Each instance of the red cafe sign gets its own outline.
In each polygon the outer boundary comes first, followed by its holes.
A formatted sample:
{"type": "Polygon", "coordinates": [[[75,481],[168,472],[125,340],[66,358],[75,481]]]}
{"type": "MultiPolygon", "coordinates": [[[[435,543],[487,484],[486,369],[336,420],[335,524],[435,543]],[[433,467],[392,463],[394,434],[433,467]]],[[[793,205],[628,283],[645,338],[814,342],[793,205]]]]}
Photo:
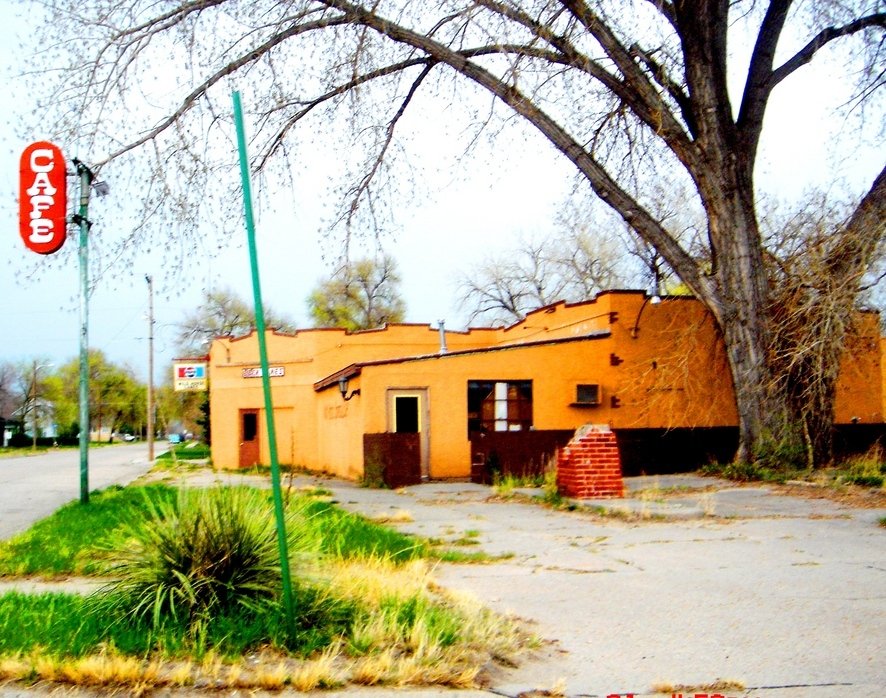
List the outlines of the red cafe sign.
{"type": "Polygon", "coordinates": [[[66,239],[67,209],[66,176],[66,164],[60,148],[51,143],[43,141],[32,143],[23,151],[20,161],[19,214],[20,234],[26,246],[38,254],[51,254],[60,249],[66,239]]]}

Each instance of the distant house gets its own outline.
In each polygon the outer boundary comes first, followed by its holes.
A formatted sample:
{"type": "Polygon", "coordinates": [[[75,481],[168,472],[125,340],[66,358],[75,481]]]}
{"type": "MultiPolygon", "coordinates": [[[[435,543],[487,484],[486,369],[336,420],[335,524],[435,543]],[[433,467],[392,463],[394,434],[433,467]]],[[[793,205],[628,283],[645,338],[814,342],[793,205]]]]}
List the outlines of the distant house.
{"type": "MultiPolygon", "coordinates": [[[[267,333],[279,462],[358,480],[368,470],[383,472],[393,485],[430,478],[469,478],[486,481],[493,470],[538,469],[585,424],[604,425],[616,433],[625,471],[687,470],[710,458],[730,458],[738,436],[733,390],[723,348],[711,318],[700,303],[688,297],[653,299],[638,291],[609,291],[583,303],[557,303],[530,313],[523,321],[505,328],[475,328],[459,333],[425,325],[399,324],[372,331],[309,329],[290,335],[267,333]]],[[[219,468],[241,468],[269,462],[256,334],[213,341],[210,352],[210,389],[213,463],[219,468]]],[[[883,389],[878,316],[864,313],[841,370],[836,405],[837,424],[878,424],[883,423],[883,389]]]]}

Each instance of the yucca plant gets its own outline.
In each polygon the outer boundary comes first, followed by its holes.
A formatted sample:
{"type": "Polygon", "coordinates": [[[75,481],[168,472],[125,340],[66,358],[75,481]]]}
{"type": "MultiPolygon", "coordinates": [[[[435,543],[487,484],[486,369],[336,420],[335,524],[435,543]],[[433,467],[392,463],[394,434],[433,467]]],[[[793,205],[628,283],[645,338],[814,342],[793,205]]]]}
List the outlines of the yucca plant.
{"type": "Polygon", "coordinates": [[[115,543],[104,551],[110,563],[106,572],[114,579],[106,587],[104,597],[132,620],[149,620],[157,628],[165,619],[184,623],[193,629],[213,615],[259,608],[261,604],[275,598],[281,586],[279,555],[275,521],[267,493],[239,487],[223,487],[203,490],[182,489],[176,501],[152,501],[147,518],[126,522],[115,543]]]}

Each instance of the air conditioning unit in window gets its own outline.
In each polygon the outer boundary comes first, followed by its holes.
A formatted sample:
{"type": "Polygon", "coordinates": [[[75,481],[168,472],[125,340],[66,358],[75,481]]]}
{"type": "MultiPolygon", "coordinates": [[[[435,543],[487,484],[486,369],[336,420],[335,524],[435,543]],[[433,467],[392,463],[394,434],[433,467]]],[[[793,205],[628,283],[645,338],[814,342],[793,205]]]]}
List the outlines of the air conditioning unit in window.
{"type": "Polygon", "coordinates": [[[592,406],[601,404],[601,392],[599,384],[578,384],[576,387],[576,396],[575,405],[581,405],[592,406]]]}

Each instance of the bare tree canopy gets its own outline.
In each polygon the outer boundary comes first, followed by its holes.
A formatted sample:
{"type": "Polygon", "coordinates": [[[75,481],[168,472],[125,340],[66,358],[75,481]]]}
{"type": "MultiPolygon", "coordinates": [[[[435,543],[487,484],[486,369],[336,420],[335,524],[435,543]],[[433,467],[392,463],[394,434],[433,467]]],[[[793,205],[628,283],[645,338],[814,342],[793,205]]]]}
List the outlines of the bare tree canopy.
{"type": "MultiPolygon", "coordinates": [[[[227,287],[213,291],[207,291],[200,307],[190,312],[177,325],[177,334],[176,343],[181,356],[193,355],[200,356],[207,353],[209,342],[218,337],[239,337],[250,333],[255,327],[255,315],[253,307],[227,287]]],[[[265,307],[265,324],[267,328],[286,332],[295,330],[295,322],[265,307]]]]}
{"type": "Polygon", "coordinates": [[[402,322],[405,315],[405,304],[400,295],[399,287],[400,279],[395,260],[389,255],[383,255],[377,259],[365,258],[346,263],[327,279],[319,283],[308,299],[308,309],[316,327],[335,327],[350,330],[375,329],[390,323],[402,322]]]}
{"type": "MultiPolygon", "coordinates": [[[[91,153],[107,152],[102,162],[137,181],[143,209],[136,219],[176,219],[184,233],[229,201],[209,194],[216,182],[232,181],[231,130],[227,122],[229,90],[241,83],[252,89],[253,169],[270,178],[286,172],[286,157],[310,146],[311,129],[328,127],[338,135],[348,157],[340,220],[361,231],[382,211],[386,192],[394,196],[395,157],[408,146],[397,139],[399,126],[426,95],[477,110],[477,128],[504,128],[512,123],[536,131],[570,162],[588,187],[648,243],[710,311],[723,335],[735,387],[741,434],[740,458],[750,460],[792,420],[776,381],[771,354],[772,289],[756,205],[755,168],[772,96],[799,71],[814,70],[824,54],[842,63],[847,81],[855,81],[854,111],[882,125],[884,11],[882,0],[820,0],[816,2],[737,0],[380,0],[367,5],[345,0],[47,0],[54,17],[47,23],[45,84],[50,87],[40,107],[59,115],[57,134],[91,153]],[[656,211],[649,184],[663,177],[690,188],[706,219],[704,255],[695,254],[656,211]],[[486,118],[477,94],[492,96],[494,116],[504,104],[506,121],[486,118]],[[157,79],[175,64],[176,85],[157,79]]],[[[832,247],[830,268],[849,279],[861,279],[886,225],[886,169],[869,173],[868,190],[855,192],[855,208],[832,247]]],[[[146,235],[144,227],[132,226],[134,239],[146,235]]],[[[791,104],[799,121],[803,105],[791,104]]],[[[857,138],[871,138],[869,127],[857,138]]]]}
{"type": "Polygon", "coordinates": [[[498,322],[508,324],[522,320],[528,312],[561,300],[575,302],[592,298],[598,291],[623,286],[631,271],[624,265],[621,241],[611,235],[594,236],[580,229],[564,233],[552,239],[526,239],[517,247],[498,256],[490,258],[462,273],[458,292],[461,305],[469,311],[469,321],[498,322]]]}

